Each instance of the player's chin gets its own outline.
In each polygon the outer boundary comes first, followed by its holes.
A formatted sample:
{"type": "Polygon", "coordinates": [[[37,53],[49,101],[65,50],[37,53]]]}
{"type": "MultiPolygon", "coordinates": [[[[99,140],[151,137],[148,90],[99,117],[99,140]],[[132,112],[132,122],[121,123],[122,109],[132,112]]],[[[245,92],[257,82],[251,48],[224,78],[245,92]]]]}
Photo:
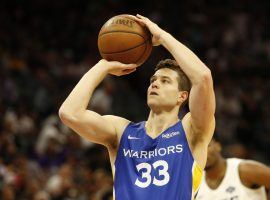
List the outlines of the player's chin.
{"type": "Polygon", "coordinates": [[[148,96],[147,103],[150,109],[154,109],[155,108],[160,106],[158,105],[160,105],[158,100],[150,97],[150,99],[148,96]]]}

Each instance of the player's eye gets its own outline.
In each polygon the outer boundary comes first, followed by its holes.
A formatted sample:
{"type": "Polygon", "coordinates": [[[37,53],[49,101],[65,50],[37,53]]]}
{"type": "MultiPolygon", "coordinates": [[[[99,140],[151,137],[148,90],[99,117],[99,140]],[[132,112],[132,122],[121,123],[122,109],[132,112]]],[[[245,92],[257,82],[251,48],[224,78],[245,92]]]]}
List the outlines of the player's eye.
{"type": "Polygon", "coordinates": [[[150,83],[152,83],[157,79],[152,78],[151,80],[150,78],[150,83]]]}

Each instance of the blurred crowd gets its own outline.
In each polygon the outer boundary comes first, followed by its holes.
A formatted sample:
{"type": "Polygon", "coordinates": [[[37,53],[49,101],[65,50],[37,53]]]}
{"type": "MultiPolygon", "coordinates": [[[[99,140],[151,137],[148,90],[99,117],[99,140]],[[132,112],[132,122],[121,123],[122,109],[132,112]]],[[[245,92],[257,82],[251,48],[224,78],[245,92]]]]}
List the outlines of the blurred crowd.
{"type": "MultiPolygon", "coordinates": [[[[84,73],[100,59],[97,47],[97,35],[104,22],[114,15],[125,13],[146,15],[189,47],[211,68],[214,79],[217,103],[216,117],[217,121],[216,133],[222,141],[225,155],[253,159],[270,164],[270,78],[270,24],[269,17],[270,2],[266,0],[255,2],[251,0],[206,0],[158,1],[126,0],[128,1],[112,0],[91,1],[81,0],[35,1],[3,0],[0,9],[0,172],[0,200],[112,200],[112,182],[111,169],[106,148],[86,141],[59,122],[58,109],[63,101],[84,73]]],[[[146,90],[155,65],[160,59],[171,57],[162,47],[154,48],[149,60],[134,73],[126,77],[107,77],[97,89],[91,101],[90,108],[102,114],[115,114],[134,121],[145,120],[149,111],[146,104],[146,90]]]]}

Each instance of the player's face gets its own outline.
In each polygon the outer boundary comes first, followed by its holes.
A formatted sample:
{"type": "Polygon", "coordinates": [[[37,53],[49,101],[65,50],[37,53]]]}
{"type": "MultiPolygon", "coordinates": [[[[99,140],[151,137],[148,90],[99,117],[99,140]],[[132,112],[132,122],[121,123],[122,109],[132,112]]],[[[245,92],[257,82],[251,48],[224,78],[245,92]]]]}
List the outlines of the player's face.
{"type": "Polygon", "coordinates": [[[221,148],[220,144],[213,139],[212,140],[209,145],[208,148],[208,153],[207,158],[206,169],[212,167],[217,162],[217,158],[218,159],[220,154],[221,148]]]}
{"type": "Polygon", "coordinates": [[[148,88],[147,96],[147,100],[148,106],[152,109],[158,108],[161,109],[169,110],[173,108],[177,105],[181,105],[180,99],[179,97],[181,92],[179,91],[177,77],[178,79],[178,73],[173,70],[166,68],[165,68],[157,70],[154,75],[151,77],[150,81],[150,85],[148,88]]]}

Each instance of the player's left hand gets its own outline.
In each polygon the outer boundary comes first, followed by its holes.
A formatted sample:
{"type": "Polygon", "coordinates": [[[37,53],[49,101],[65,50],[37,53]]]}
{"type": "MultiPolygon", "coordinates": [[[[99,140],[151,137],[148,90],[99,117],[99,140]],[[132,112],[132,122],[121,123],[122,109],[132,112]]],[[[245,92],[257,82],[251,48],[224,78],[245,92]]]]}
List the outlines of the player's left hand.
{"type": "Polygon", "coordinates": [[[142,25],[147,27],[151,33],[152,35],[152,42],[153,46],[157,46],[161,44],[161,36],[165,31],[163,30],[156,24],[150,20],[148,18],[138,14],[135,16],[131,16],[134,20],[138,22],[142,25]]]}

